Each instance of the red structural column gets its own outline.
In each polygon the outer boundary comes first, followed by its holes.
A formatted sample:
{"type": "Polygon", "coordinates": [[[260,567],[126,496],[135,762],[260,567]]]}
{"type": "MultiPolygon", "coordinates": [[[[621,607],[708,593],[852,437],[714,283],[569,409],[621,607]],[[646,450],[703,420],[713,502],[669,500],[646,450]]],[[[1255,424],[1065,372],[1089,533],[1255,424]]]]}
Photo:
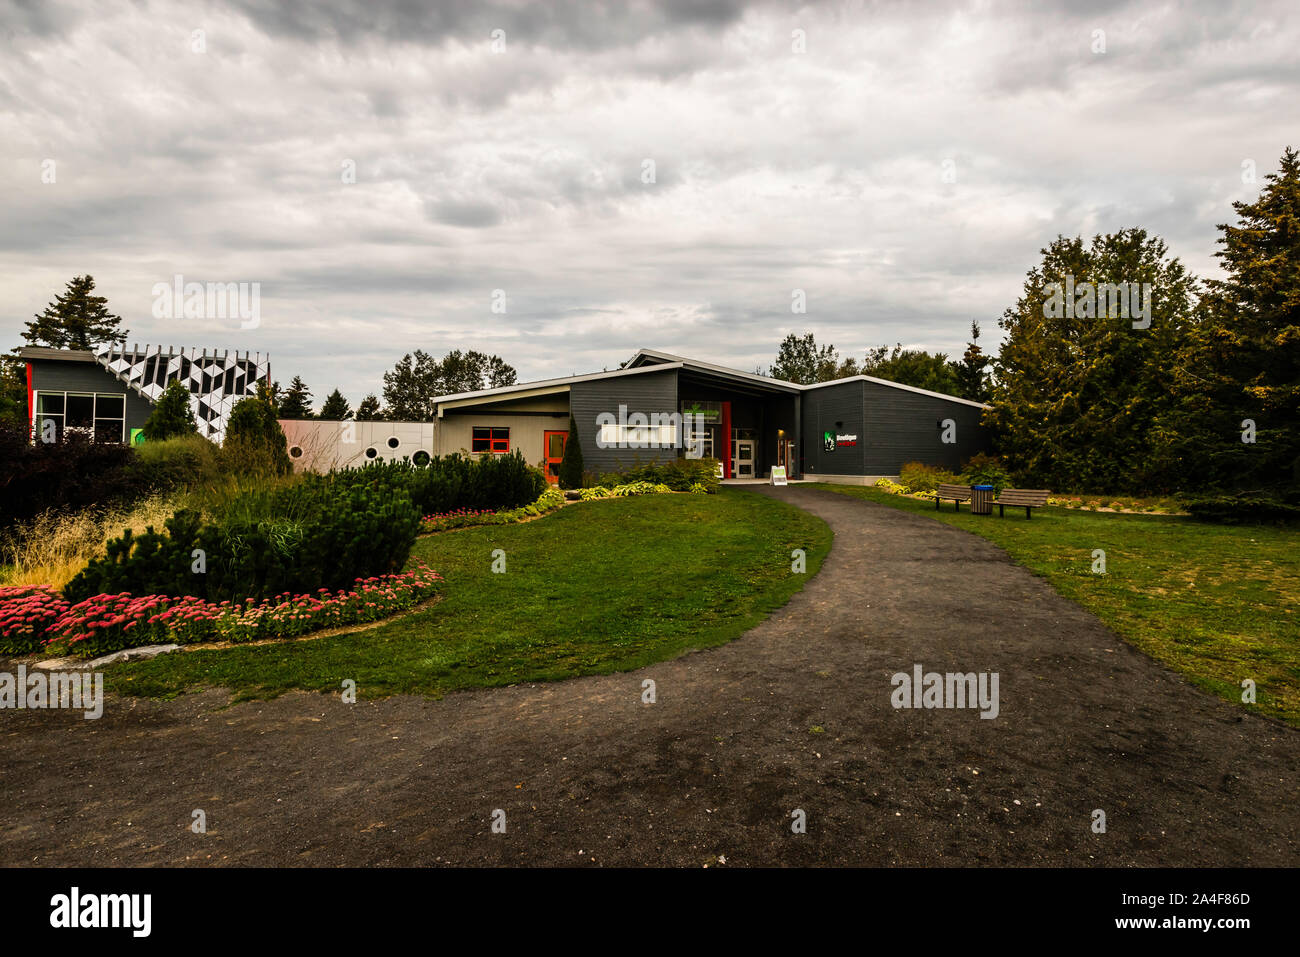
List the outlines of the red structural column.
{"type": "Polygon", "coordinates": [[[722,435],[724,449],[722,458],[724,473],[724,478],[732,478],[732,454],[731,401],[725,401],[721,402],[722,410],[722,435]]]}
{"type": "Polygon", "coordinates": [[[32,363],[29,360],[26,364],[27,396],[28,414],[29,424],[35,426],[35,414],[34,403],[32,363]]]}

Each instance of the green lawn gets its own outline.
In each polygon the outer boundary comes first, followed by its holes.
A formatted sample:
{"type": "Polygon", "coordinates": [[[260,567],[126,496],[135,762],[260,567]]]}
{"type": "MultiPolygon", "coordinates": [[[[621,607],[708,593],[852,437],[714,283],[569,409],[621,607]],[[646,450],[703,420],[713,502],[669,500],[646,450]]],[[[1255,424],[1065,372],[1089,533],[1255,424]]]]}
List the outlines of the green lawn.
{"type": "Polygon", "coordinates": [[[825,523],[785,503],[732,489],[713,495],[652,495],[580,503],[533,522],[444,533],[420,539],[412,553],[445,576],[444,599],[435,606],[369,631],[312,640],[218,650],[195,650],[114,666],[107,675],[109,691],[163,697],[203,686],[227,687],[240,698],[272,696],[294,688],[338,692],[344,679],[356,680],[359,695],[424,694],[626,670],[732,640],[786,602],[819,567],[831,544],[831,531],[825,523]],[[807,575],[791,572],[791,550],[807,549],[807,575]],[[493,549],[505,550],[506,573],[492,573],[493,549]]]}
{"type": "Polygon", "coordinates": [[[917,513],[977,533],[1004,548],[1015,561],[1047,579],[1058,592],[1084,606],[1134,646],[1185,675],[1196,684],[1240,705],[1242,679],[1252,678],[1257,684],[1257,710],[1300,726],[1300,548],[1300,529],[1289,527],[1207,525],[1183,517],[1097,513],[1061,508],[1036,509],[1028,522],[1022,510],[1008,509],[1005,518],[954,513],[951,503],[938,513],[932,503],[865,488],[822,484],[822,488],[917,513]],[[1106,575],[1093,574],[1093,549],[1105,550],[1106,575]]]}

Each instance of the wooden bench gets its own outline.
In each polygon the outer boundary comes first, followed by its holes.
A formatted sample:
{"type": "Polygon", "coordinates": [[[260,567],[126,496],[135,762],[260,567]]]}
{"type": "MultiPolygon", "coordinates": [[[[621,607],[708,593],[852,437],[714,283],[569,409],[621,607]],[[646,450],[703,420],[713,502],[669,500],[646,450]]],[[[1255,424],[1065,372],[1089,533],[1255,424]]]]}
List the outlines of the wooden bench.
{"type": "Polygon", "coordinates": [[[971,490],[968,486],[940,483],[934,495],[938,511],[942,500],[953,500],[956,510],[960,511],[960,502],[971,502],[971,490]]]}
{"type": "Polygon", "coordinates": [[[1048,490],[1012,489],[1008,488],[1001,491],[993,503],[999,507],[999,517],[1004,516],[1004,510],[1005,506],[1021,507],[1025,508],[1027,520],[1031,517],[1031,509],[1035,507],[1043,507],[1047,505],[1048,490]]]}

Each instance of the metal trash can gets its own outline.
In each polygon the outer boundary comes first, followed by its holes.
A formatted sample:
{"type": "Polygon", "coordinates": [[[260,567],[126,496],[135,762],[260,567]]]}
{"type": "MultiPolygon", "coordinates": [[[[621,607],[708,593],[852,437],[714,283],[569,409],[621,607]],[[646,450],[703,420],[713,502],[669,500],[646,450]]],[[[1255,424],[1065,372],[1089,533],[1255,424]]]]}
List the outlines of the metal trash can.
{"type": "Polygon", "coordinates": [[[992,510],[992,504],[995,497],[995,490],[993,485],[972,485],[971,490],[971,510],[973,514],[982,515],[990,515],[992,510]]]}

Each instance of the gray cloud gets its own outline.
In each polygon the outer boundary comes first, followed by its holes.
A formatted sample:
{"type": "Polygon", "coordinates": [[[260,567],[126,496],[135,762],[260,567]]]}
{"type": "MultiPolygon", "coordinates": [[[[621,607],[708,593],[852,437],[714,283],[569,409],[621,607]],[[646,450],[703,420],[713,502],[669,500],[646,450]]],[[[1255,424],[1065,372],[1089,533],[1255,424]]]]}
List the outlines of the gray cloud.
{"type": "Polygon", "coordinates": [[[8,344],[72,275],[90,270],[137,340],[272,352],[278,378],[301,374],[321,396],[337,385],[355,400],[381,386],[381,374],[406,351],[473,347],[502,354],[527,378],[612,367],[641,345],[751,368],[769,363],[785,333],[812,331],[846,355],[889,342],[959,353],[973,318],[987,335],[1051,239],[1141,225],[1160,235],[1195,273],[1214,274],[1215,225],[1232,220],[1231,202],[1255,194],[1240,168],[1253,159],[1260,181],[1294,135],[1296,16],[1287,4],[1011,4],[605,2],[601,4],[297,2],[49,3],[0,0],[0,262],[8,344]],[[263,283],[263,326],[151,318],[151,285],[174,277],[263,283]],[[794,288],[806,291],[808,314],[790,313],[794,288]],[[504,316],[489,309],[494,288],[508,295],[504,316]],[[504,52],[491,50],[491,30],[507,32],[504,52]],[[56,162],[57,182],[41,182],[45,161],[56,162]],[[1093,53],[1094,30],[1105,31],[1105,53],[1093,53]],[[794,30],[803,31],[807,52],[792,52],[794,30]]]}

